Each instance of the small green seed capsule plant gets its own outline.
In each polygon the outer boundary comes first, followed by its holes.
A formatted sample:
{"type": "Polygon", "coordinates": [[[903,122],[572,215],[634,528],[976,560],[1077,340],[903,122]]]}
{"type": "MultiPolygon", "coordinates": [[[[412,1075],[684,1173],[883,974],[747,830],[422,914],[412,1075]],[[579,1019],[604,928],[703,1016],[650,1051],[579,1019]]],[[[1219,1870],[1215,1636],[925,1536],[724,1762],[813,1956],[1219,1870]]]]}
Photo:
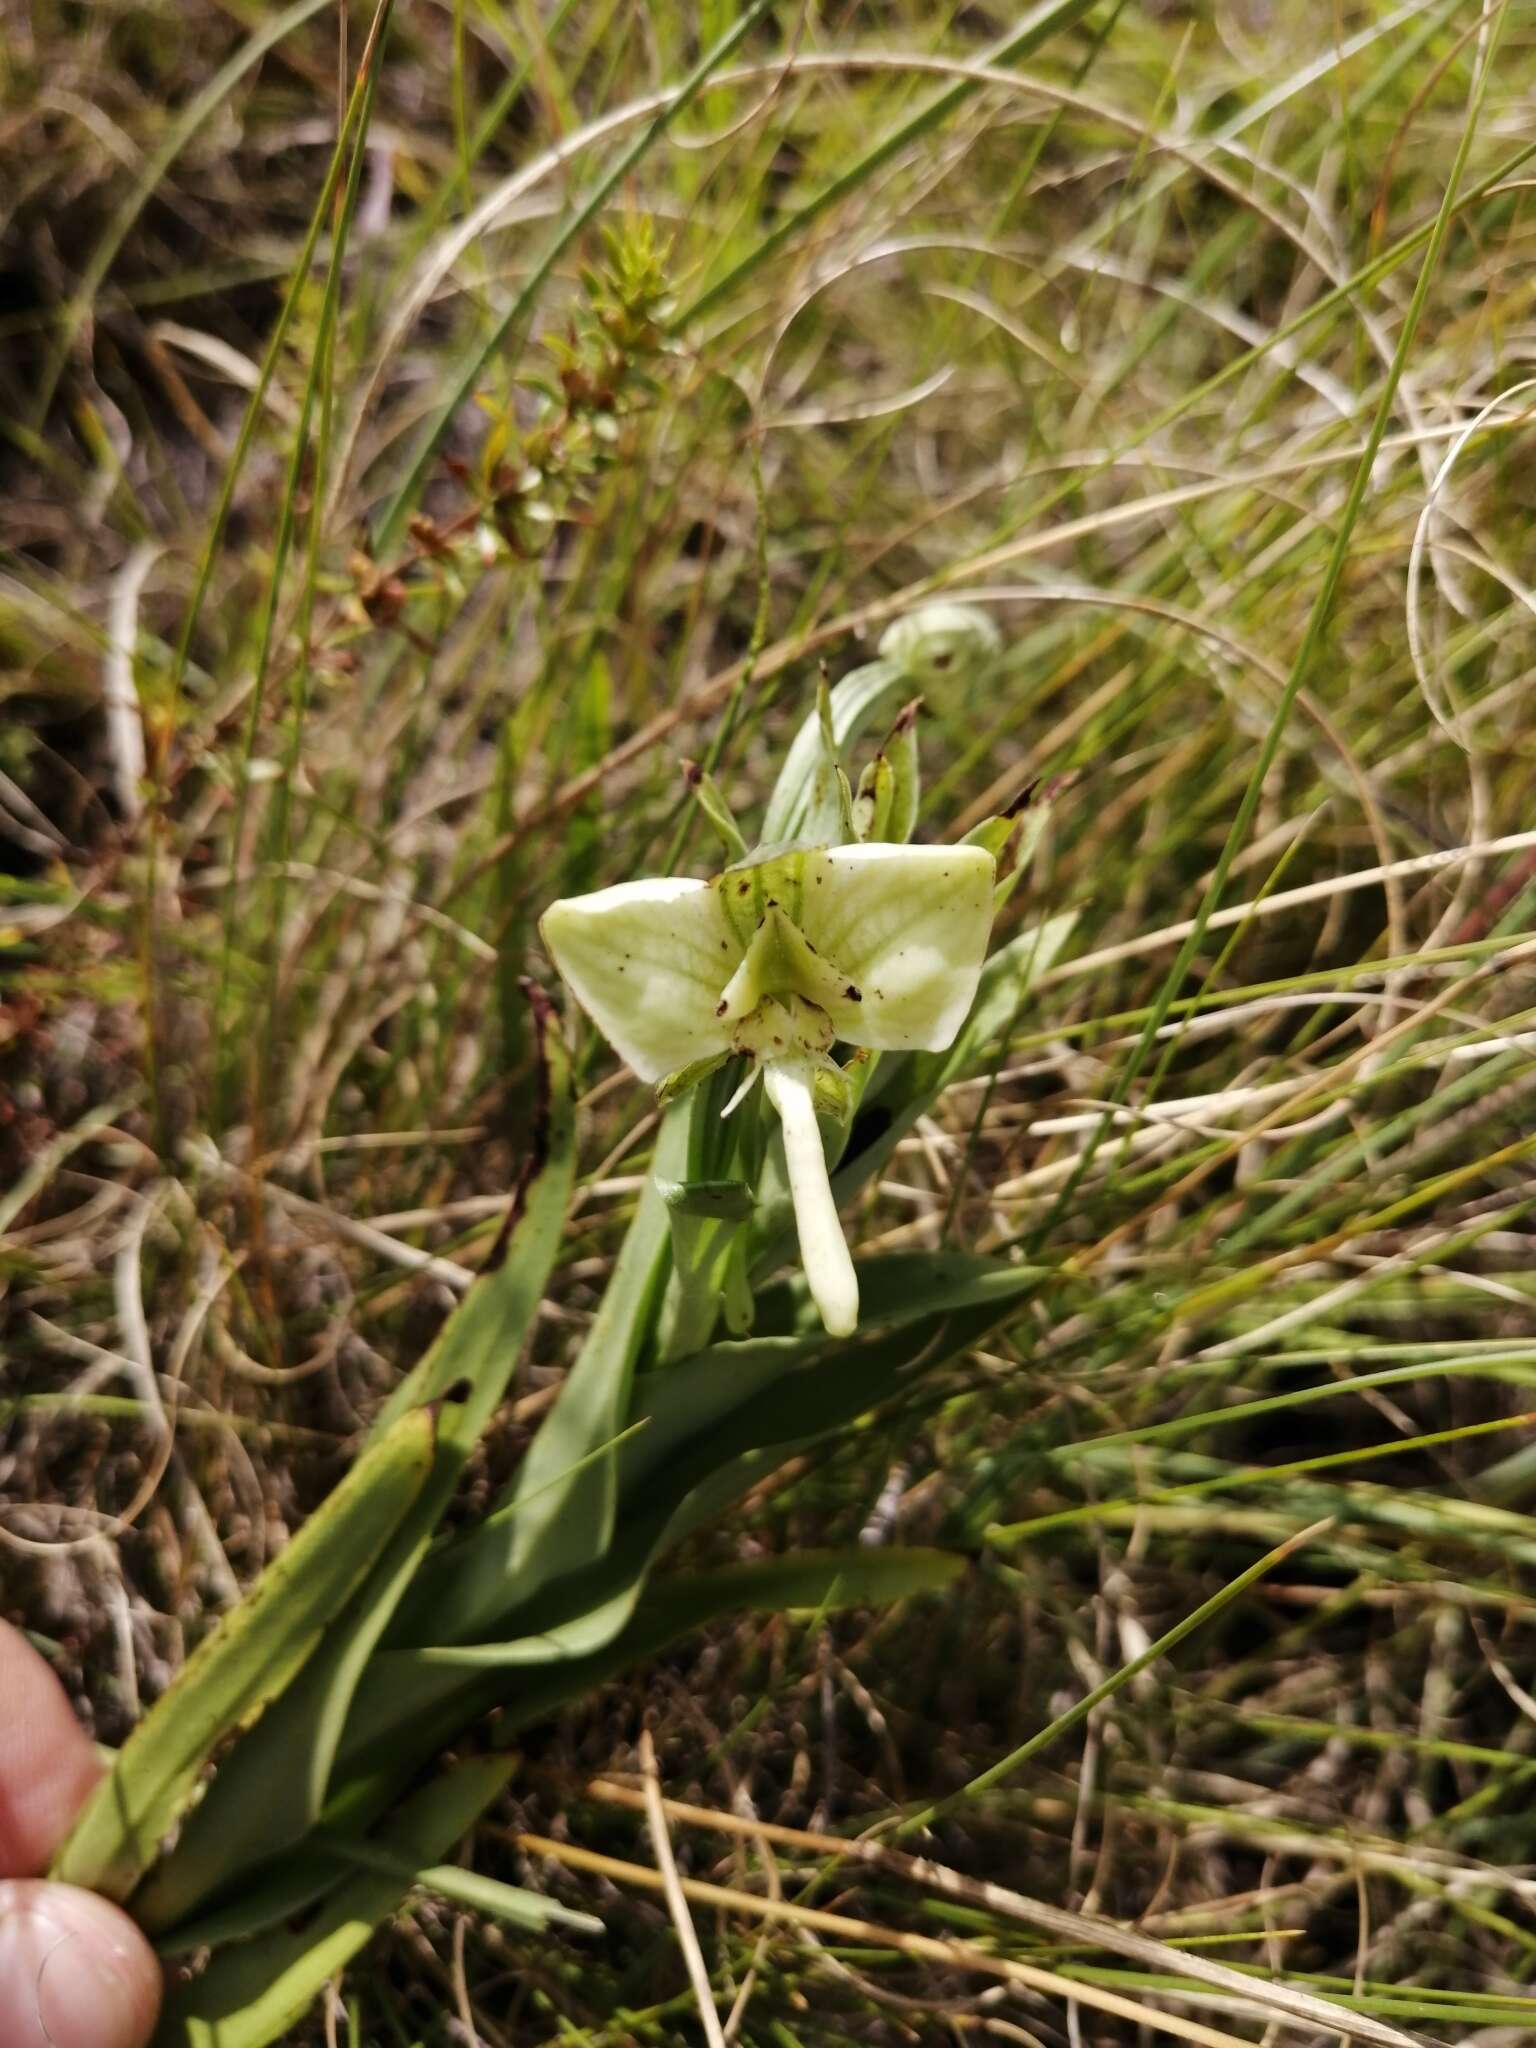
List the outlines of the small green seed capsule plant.
{"type": "Polygon", "coordinates": [[[263,2048],[281,2038],[414,1891],[465,1899],[523,1929],[577,1941],[599,1923],[500,1879],[446,1868],[442,1858],[507,1784],[516,1737],[723,1614],[876,1603],[943,1588],[964,1561],[917,1545],[845,1546],[704,1569],[677,1562],[678,1546],[803,1449],[835,1439],[1014,1316],[1041,1278],[1012,1254],[943,1248],[855,1258],[838,1219],[950,1084],[992,1066],[1040,975],[1070,941],[1070,916],[1024,924],[988,953],[994,921],[1027,869],[1048,805],[986,822],[961,843],[917,845],[917,702],[925,693],[963,704],[1001,655],[997,633],[983,612],[946,602],[898,620],[871,661],[820,695],[789,748],[751,851],[712,776],[690,765],[689,786],[725,851],[714,875],[636,879],[549,905],[543,941],[578,1006],[662,1103],[650,1175],[554,1402],[505,1488],[477,1523],[443,1526],[462,1472],[497,1413],[554,1276],[575,1181],[579,1130],[569,1052],[548,994],[528,985],[542,1083],[520,1183],[498,1244],[429,1349],[376,1415],[347,1478],[204,1642],[134,1730],[60,1851],[54,1873],[121,1899],[155,1941],[172,1972],[156,2048],[263,2048]],[[846,767],[869,740],[875,745],[854,783],[846,767]]]}

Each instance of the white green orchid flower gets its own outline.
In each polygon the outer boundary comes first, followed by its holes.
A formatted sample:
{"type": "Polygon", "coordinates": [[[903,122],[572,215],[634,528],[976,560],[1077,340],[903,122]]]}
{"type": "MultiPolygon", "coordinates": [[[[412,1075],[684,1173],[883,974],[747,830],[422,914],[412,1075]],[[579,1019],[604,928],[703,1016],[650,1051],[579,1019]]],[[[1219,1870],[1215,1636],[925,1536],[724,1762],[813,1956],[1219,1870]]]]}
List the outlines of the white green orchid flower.
{"type": "Polygon", "coordinates": [[[788,1180],[809,1289],[829,1333],[848,1336],[858,1320],[858,1283],[836,1213],[816,1107],[846,1108],[849,1088],[829,1049],[836,1041],[871,1050],[940,1051],[951,1045],[975,997],[993,916],[994,858],[981,846],[914,847],[890,843],[768,848],[708,881],[672,877],[637,880],[552,904],[540,923],[546,946],[576,999],[637,1075],[673,1094],[736,1054],[752,1064],[724,1113],[738,1105],[759,1076],[781,1123],[788,1180]]]}

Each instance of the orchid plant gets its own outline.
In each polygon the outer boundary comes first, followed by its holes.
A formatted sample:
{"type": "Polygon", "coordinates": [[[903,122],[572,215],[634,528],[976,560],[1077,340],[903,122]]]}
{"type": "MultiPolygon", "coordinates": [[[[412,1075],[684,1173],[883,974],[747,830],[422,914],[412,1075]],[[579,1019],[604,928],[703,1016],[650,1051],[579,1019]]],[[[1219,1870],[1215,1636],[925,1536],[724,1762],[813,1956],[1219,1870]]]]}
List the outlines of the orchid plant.
{"type": "Polygon", "coordinates": [[[694,794],[727,849],[712,878],[649,877],[553,903],[542,922],[546,946],[580,1006],[663,1103],[651,1173],[553,1405],[503,1492],[480,1521],[444,1526],[463,1471],[505,1397],[558,1258],[579,1152],[569,1056],[545,995],[530,989],[542,1079],[521,1180],[496,1246],[432,1346],[376,1415],[346,1477],[194,1654],[136,1729],[61,1850],[52,1874],[122,1899],[168,1958],[173,1981],[155,2048],[268,2048],[414,1888],[465,1897],[523,1928],[592,1932],[597,1923],[522,1887],[444,1867],[443,1856],[505,1785],[515,1735],[720,1613],[889,1599],[948,1584],[963,1560],[913,1545],[767,1555],[718,1571],[675,1563],[678,1546],[803,1448],[834,1436],[976,1342],[1031,1295],[1039,1276],[1012,1254],[937,1250],[852,1260],[837,1207],[875,1177],[945,1086],[985,1069],[1039,975],[1069,940],[1070,915],[1024,928],[985,958],[994,915],[1023,874],[1049,806],[986,822],[960,844],[910,846],[918,809],[916,701],[924,691],[974,691],[999,652],[993,625],[972,607],[940,603],[895,623],[872,661],[822,695],[789,749],[751,853],[711,777],[691,769],[694,794]],[[862,735],[895,717],[855,789],[842,764],[862,735]],[[779,1281],[794,1224],[805,1272],[779,1281]]]}
{"type": "MultiPolygon", "coordinates": [[[[963,845],[919,847],[903,844],[917,817],[916,698],[907,704],[854,792],[842,765],[830,694],[823,685],[817,709],[785,771],[809,782],[797,837],[761,844],[750,854],[721,791],[691,763],[688,775],[703,810],[736,860],[709,880],[667,876],[638,879],[552,904],[540,923],[545,945],[577,1002],[637,1075],[670,1102],[734,1061],[739,1073],[719,1115],[737,1112],[758,1080],[780,1126],[775,1166],[787,1180],[808,1287],[827,1332],[845,1338],[857,1328],[860,1292],[828,1175],[871,1071],[870,1053],[944,1051],[952,1044],[975,999],[993,920],[997,850],[1012,834],[1007,821],[991,821],[963,845]],[[845,1065],[833,1055],[838,1043],[854,1053],[845,1065]]],[[[901,620],[884,636],[872,675],[935,681],[958,663],[983,667],[998,652],[997,632],[984,612],[943,602],[901,620]]],[[[678,1274],[685,1287],[701,1263],[691,1255],[685,1216],[719,1214],[733,1191],[738,1224],[758,1196],[759,1133],[746,1133],[736,1155],[748,1178],[701,1188],[671,1182],[668,1197],[679,1223],[678,1274]]],[[[717,1251],[727,1323],[739,1335],[753,1319],[740,1229],[717,1251]]],[[[693,1338],[712,1318],[682,1322],[693,1338]]]]}

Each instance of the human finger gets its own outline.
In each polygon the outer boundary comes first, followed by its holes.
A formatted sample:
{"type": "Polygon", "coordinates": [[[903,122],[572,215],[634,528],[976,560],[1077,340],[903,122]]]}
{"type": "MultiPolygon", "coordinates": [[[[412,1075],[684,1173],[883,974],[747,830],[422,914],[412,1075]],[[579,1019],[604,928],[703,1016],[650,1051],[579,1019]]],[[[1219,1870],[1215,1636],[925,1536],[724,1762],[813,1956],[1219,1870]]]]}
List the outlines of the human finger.
{"type": "Polygon", "coordinates": [[[160,1970],[143,1935],[120,1908],[98,1895],[73,1886],[36,1880],[0,1880],[0,2039],[7,2048],[144,2048],[153,2033],[161,1996],[160,1970]]]}
{"type": "Polygon", "coordinates": [[[17,1630],[0,1621],[0,1819],[0,1878],[37,1876],[43,1872],[102,1769],[92,1745],[76,1719],[62,1686],[44,1661],[17,1630]]]}

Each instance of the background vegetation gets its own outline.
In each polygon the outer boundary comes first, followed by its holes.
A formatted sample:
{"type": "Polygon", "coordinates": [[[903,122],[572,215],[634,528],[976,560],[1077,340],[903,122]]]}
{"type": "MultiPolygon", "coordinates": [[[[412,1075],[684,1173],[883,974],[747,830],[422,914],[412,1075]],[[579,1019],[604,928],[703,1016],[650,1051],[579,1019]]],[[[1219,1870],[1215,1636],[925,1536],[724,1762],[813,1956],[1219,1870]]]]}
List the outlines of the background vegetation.
{"type": "MultiPolygon", "coordinates": [[[[1022,1245],[1048,1279],[991,1346],[824,1457],[792,1463],[697,1548],[714,1563],[856,1538],[945,1544],[973,1558],[958,1591],[859,1619],[744,1620],[539,1731],[473,1862],[602,1915],[603,1934],[531,1941],[457,1903],[423,1899],[298,2041],[622,2043],[703,2038],[669,1915],[632,1873],[655,1859],[626,1778],[648,1727],[667,1792],[728,1817],[841,1833],[928,1815],[904,1846],[1251,1970],[1251,2002],[1080,1950],[879,1862],[824,1880],[814,1843],[673,1820],[683,1873],[852,1915],[866,1937],[776,1923],[716,1897],[693,1910],[733,2037],[749,2043],[1131,2040],[1148,2002],[1211,2042],[1277,2026],[1271,1972],[1430,2038],[1514,2042],[1533,2022],[1536,1737],[1536,1261],[1532,1261],[1536,856],[1530,757],[1535,20],[1524,4],[1052,4],[1008,10],[504,0],[358,7],[13,3],[0,12],[0,815],[9,970],[0,1020],[3,1599],[113,1743],[318,1499],[489,1246],[524,1147],[530,1074],[520,975],[549,982],[533,922],[549,898],[666,865],[714,864],[677,761],[701,756],[750,817],[823,658],[841,674],[919,597],[957,592],[992,609],[1009,651],[985,697],[928,694],[922,837],[952,836],[1041,778],[1066,778],[1014,918],[1072,910],[1077,925],[989,1082],[952,1091],[856,1219],[865,1246],[1022,1245]],[[1039,1992],[1000,1957],[1118,1991],[1120,2018],[1039,1992]],[[1148,1649],[1290,1537],[1295,1549],[1160,1655],[1148,1649]]],[[[585,1095],[581,1186],[517,1399],[488,1440],[458,1511],[471,1517],[518,1458],[593,1307],[647,1162],[654,1106],[572,1018],[585,1095]]]]}

